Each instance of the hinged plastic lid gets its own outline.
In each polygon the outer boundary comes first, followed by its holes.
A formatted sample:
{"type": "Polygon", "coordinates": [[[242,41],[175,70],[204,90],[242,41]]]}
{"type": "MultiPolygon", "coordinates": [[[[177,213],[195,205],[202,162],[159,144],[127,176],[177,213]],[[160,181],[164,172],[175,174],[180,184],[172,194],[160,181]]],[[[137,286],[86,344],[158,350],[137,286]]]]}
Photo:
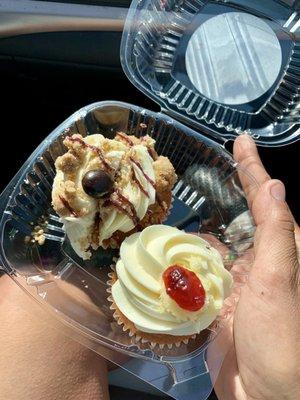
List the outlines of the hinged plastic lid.
{"type": "Polygon", "coordinates": [[[140,90],[160,104],[164,111],[200,129],[208,128],[213,137],[233,138],[243,131],[250,133],[260,144],[272,146],[282,145],[296,141],[300,134],[300,8],[299,0],[217,0],[134,0],[129,11],[124,30],[121,49],[121,62],[126,75],[140,90]]]}

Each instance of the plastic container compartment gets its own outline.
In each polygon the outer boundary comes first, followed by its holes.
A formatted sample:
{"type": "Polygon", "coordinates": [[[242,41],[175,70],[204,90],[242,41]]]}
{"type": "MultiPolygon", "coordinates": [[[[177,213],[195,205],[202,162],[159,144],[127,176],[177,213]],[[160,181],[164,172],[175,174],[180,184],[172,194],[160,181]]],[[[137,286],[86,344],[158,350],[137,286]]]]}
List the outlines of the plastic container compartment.
{"type": "MultiPolygon", "coordinates": [[[[95,103],[81,109],[64,122],[42,142],[3,192],[0,199],[1,221],[1,245],[0,254],[2,268],[34,299],[53,317],[53,322],[75,339],[176,399],[206,399],[210,393],[227,349],[221,344],[229,303],[225,306],[222,314],[210,328],[180,347],[151,348],[147,343],[135,344],[115,321],[109,308],[107,282],[114,252],[100,252],[90,262],[84,262],[75,255],[65,237],[62,223],[51,207],[51,194],[55,159],[66,151],[62,143],[64,136],[76,133],[86,135],[100,133],[111,139],[120,130],[139,136],[147,134],[155,138],[157,152],[170,158],[179,177],[173,192],[174,198],[173,207],[166,223],[193,232],[206,235],[223,252],[225,264],[230,268],[233,260],[250,264],[254,228],[240,180],[246,179],[250,186],[257,184],[247,173],[239,168],[221,144],[246,129],[261,144],[274,146],[290,143],[299,137],[299,14],[294,1],[243,1],[153,0],[133,2],[129,11],[121,48],[121,58],[124,70],[135,85],[161,105],[162,113],[156,113],[128,104],[116,102],[95,103]],[[26,241],[34,226],[45,223],[46,243],[41,246],[26,241]]],[[[243,284],[245,275],[235,275],[235,290],[243,284]]]]}
{"type": "Polygon", "coordinates": [[[86,345],[167,393],[179,399],[200,397],[202,390],[204,399],[211,391],[210,375],[204,357],[207,346],[216,335],[225,321],[221,319],[194,340],[177,348],[151,349],[148,344],[134,345],[129,337],[114,320],[107,299],[107,281],[113,254],[106,252],[87,262],[78,259],[64,239],[64,233],[61,222],[51,207],[51,188],[55,172],[54,160],[65,151],[62,141],[65,136],[75,133],[85,135],[101,132],[108,137],[113,137],[116,131],[123,130],[137,136],[148,134],[155,138],[157,151],[171,159],[180,178],[174,189],[173,208],[167,223],[194,232],[207,233],[225,244],[235,258],[252,244],[253,226],[250,216],[247,212],[247,204],[239,182],[238,173],[230,156],[224,149],[167,116],[151,112],[129,104],[106,102],[93,104],[77,112],[61,125],[40,145],[1,196],[3,215],[1,222],[1,259],[3,267],[21,287],[65,325],[71,335],[86,345]],[[26,243],[25,237],[31,233],[34,225],[38,225],[43,215],[47,218],[46,241],[42,246],[26,243]],[[233,231],[228,232],[231,222],[241,215],[243,219],[233,231]],[[125,356],[114,353],[112,348],[125,356]]]}

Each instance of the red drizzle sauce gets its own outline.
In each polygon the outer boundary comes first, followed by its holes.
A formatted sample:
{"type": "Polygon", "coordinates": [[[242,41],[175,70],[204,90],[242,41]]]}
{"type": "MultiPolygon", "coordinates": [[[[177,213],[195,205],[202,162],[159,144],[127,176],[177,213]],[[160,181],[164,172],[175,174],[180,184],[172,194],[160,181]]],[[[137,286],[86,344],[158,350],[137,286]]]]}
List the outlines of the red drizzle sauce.
{"type": "Polygon", "coordinates": [[[155,182],[146,174],[141,165],[140,162],[137,161],[132,158],[134,157],[130,157],[131,162],[135,164],[140,170],[145,178],[153,187],[155,190],[155,182]]]}
{"type": "Polygon", "coordinates": [[[105,207],[112,206],[116,208],[121,212],[125,214],[131,219],[135,226],[138,225],[139,221],[136,215],[136,211],[134,215],[123,205],[122,201],[119,200],[121,199],[115,199],[109,198],[111,199],[106,200],[103,205],[105,207]]]}
{"type": "MultiPolygon", "coordinates": [[[[129,217],[133,222],[135,226],[138,226],[140,222],[133,204],[117,189],[103,204],[104,207],[108,207],[110,206],[114,207],[129,217]],[[113,198],[113,194],[117,196],[116,198],[113,198]]],[[[100,148],[86,143],[81,138],[73,137],[67,138],[72,142],[77,142],[82,146],[91,150],[97,153],[101,161],[106,169],[117,173],[106,161],[102,152],[100,148]]],[[[144,171],[140,163],[136,161],[130,156],[130,160],[139,168],[146,180],[155,188],[155,183],[144,171]]],[[[142,186],[135,173],[134,168],[132,168],[132,179],[143,193],[149,198],[149,194],[146,189],[142,186]]],[[[78,214],[72,208],[66,199],[60,197],[60,199],[64,205],[74,217],[78,217],[78,214]]],[[[131,146],[134,146],[134,142],[126,135],[121,133],[117,131],[116,136],[118,136],[125,141],[131,146]]],[[[150,156],[155,160],[155,156],[150,152],[153,150],[148,147],[147,148],[150,156]]],[[[96,216],[95,225],[100,223],[100,216],[96,216]]],[[[158,201],[162,208],[164,208],[161,202],[158,201]]]]}
{"type": "Polygon", "coordinates": [[[123,203],[129,206],[131,213],[135,220],[139,222],[139,217],[138,219],[137,213],[133,205],[128,198],[123,195],[118,189],[116,189],[116,193],[123,203]]]}
{"type": "Polygon", "coordinates": [[[75,210],[71,207],[69,203],[64,197],[60,196],[59,197],[60,201],[61,201],[65,208],[69,211],[72,216],[77,217],[78,217],[78,215],[75,210]]]}
{"type": "Polygon", "coordinates": [[[81,139],[79,138],[75,138],[71,137],[68,139],[72,142],[76,142],[80,143],[83,147],[88,148],[93,151],[96,152],[104,166],[107,170],[112,172],[114,170],[107,162],[100,148],[96,147],[97,146],[90,145],[86,143],[81,139]]]}
{"type": "Polygon", "coordinates": [[[147,146],[147,149],[148,153],[150,156],[154,161],[157,160],[157,156],[154,151],[151,147],[147,146]]]}
{"type": "Polygon", "coordinates": [[[137,177],[136,176],[134,169],[133,167],[132,170],[132,178],[133,180],[139,188],[145,195],[145,196],[149,198],[149,193],[147,191],[142,185],[139,181],[137,177]]]}
{"type": "Polygon", "coordinates": [[[179,265],[171,265],[163,274],[163,280],[166,288],[166,292],[182,309],[193,312],[198,311],[204,306],[205,302],[205,291],[202,284],[200,280],[195,273],[179,265]]]}
{"type": "Polygon", "coordinates": [[[131,146],[134,146],[134,144],[132,140],[126,135],[122,134],[121,132],[117,132],[116,135],[117,136],[118,136],[125,141],[131,146]]]}

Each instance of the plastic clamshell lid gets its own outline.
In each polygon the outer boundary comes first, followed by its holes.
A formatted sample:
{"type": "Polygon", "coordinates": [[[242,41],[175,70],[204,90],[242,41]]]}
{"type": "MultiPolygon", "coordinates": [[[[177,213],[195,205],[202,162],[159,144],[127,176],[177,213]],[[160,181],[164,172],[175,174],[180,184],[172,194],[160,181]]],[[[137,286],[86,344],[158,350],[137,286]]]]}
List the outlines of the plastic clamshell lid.
{"type": "Polygon", "coordinates": [[[300,133],[299,115],[300,111],[300,8],[297,1],[255,0],[212,1],[208,0],[133,0],[127,17],[121,47],[121,62],[126,75],[138,88],[161,105],[165,112],[189,124],[208,131],[215,138],[233,138],[243,131],[248,131],[260,145],[277,146],[296,141],[300,133]]]}

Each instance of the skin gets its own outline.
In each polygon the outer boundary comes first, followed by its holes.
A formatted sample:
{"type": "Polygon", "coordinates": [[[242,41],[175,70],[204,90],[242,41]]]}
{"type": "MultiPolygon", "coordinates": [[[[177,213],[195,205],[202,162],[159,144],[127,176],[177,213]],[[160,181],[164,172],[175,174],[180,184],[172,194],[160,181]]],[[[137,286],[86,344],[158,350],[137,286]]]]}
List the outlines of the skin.
{"type": "Polygon", "coordinates": [[[106,361],[98,355],[65,336],[57,330],[53,328],[53,324],[48,316],[7,276],[1,276],[0,281],[0,336],[1,340],[0,373],[0,400],[36,400],[40,399],[47,400],[109,400],[106,361]]]}
{"type": "MultiPolygon", "coordinates": [[[[254,142],[247,135],[242,135],[234,143],[234,157],[241,167],[247,169],[256,179],[261,187],[254,187],[250,179],[241,174],[240,177],[257,227],[255,238],[253,261],[246,284],[242,287],[237,304],[227,327],[222,334],[222,345],[229,349],[217,380],[215,389],[219,400],[295,400],[300,398],[300,278],[299,255],[300,231],[285,201],[285,187],[279,180],[272,180],[263,167],[254,142]]],[[[232,268],[238,272],[246,267],[246,263],[239,262],[232,268]]]]}
{"type": "MultiPolygon", "coordinates": [[[[257,227],[254,254],[245,255],[255,262],[236,263],[232,269],[237,272],[252,264],[248,280],[241,290],[237,305],[229,318],[229,323],[216,340],[217,358],[222,350],[228,349],[215,389],[219,400],[295,400],[300,398],[300,291],[299,286],[300,272],[296,243],[299,243],[300,232],[284,200],[285,191],[282,182],[271,180],[261,163],[254,142],[248,137],[242,134],[235,142],[234,155],[239,164],[253,175],[260,185],[259,189],[253,186],[252,181],[241,174],[241,178],[257,227]]],[[[6,275],[0,278],[0,335],[2,342],[0,362],[0,399],[11,400],[69,400],[108,400],[107,366],[105,360],[86,348],[66,337],[51,326],[51,321],[44,312],[41,316],[37,307],[6,275]]],[[[209,354],[213,360],[215,354],[209,354]]]]}

